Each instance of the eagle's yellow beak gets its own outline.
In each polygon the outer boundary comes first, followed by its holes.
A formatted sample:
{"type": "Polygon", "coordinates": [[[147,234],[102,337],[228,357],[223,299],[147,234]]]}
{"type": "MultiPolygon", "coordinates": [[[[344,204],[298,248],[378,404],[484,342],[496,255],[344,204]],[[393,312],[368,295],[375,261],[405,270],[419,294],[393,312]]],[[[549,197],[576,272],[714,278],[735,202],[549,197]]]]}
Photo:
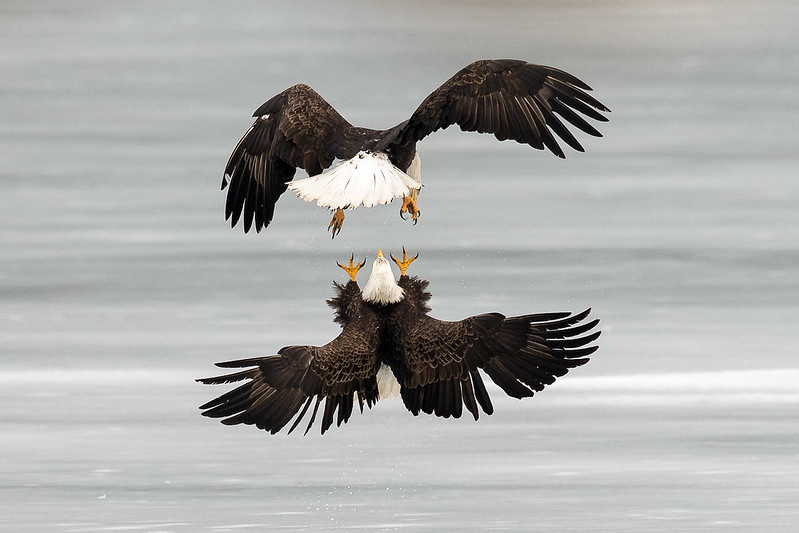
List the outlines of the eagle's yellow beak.
{"type": "Polygon", "coordinates": [[[378,258],[383,258],[383,254],[381,250],[378,250],[377,255],[378,258]]]}

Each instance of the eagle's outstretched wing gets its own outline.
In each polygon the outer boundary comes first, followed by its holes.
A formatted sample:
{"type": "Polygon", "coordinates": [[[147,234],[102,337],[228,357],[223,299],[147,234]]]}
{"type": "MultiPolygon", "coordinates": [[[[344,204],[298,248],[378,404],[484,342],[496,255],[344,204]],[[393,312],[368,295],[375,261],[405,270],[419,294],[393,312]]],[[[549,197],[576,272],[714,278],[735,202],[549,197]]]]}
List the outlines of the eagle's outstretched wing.
{"type": "Polygon", "coordinates": [[[402,311],[402,302],[397,308],[405,317],[396,323],[407,324],[407,331],[401,331],[397,357],[398,365],[391,365],[401,387],[401,396],[407,408],[415,415],[421,412],[446,417],[460,418],[464,404],[476,420],[479,416],[478,404],[488,415],[494,411],[479,371],[483,370],[507,394],[516,398],[529,397],[575,367],[586,363],[598,346],[588,346],[600,335],[599,331],[588,333],[599,323],[598,319],[586,321],[591,309],[575,314],[565,312],[534,314],[515,317],[506,317],[498,313],[483,314],[454,322],[441,321],[419,312],[414,320],[407,319],[414,314],[406,308],[413,304],[420,311],[425,311],[426,281],[402,276],[399,283],[405,290],[408,303],[402,311]]]}
{"type": "Polygon", "coordinates": [[[420,140],[434,131],[457,123],[462,130],[494,134],[500,141],[510,139],[540,149],[547,148],[561,158],[565,156],[552,131],[575,150],[584,151],[582,146],[556,115],[587,134],[597,137],[602,136],[582,115],[598,121],[609,120],[599,112],[610,112],[608,108],[587,93],[592,88],[574,76],[556,68],[528,63],[518,60],[502,59],[477,61],[465,67],[428,96],[415,111],[405,126],[398,143],[403,144],[420,140]]]}
{"type": "Polygon", "coordinates": [[[360,290],[355,282],[349,282],[345,287],[337,286],[339,295],[329,302],[337,309],[337,320],[343,324],[343,330],[337,338],[323,346],[290,346],[281,349],[277,355],[217,363],[222,368],[244,368],[239,371],[222,376],[199,379],[202,383],[217,384],[247,381],[235,389],[201,406],[204,415],[214,418],[223,418],[223,424],[251,424],[275,434],[297,416],[288,433],[297,427],[313,403],[313,410],[305,431],[310,430],[323,399],[325,403],[322,416],[321,433],[325,432],[335,421],[338,426],[350,419],[356,399],[362,412],[364,403],[370,408],[378,399],[377,372],[379,366],[377,354],[378,336],[377,317],[361,306],[360,290]]]}
{"type": "Polygon", "coordinates": [[[272,219],[276,202],[294,176],[296,168],[302,168],[311,176],[317,175],[330,166],[337,155],[336,146],[332,141],[335,135],[353,128],[334,108],[309,86],[298,83],[270,99],[254,112],[255,121],[236,146],[227,164],[222,182],[222,189],[228,188],[225,211],[226,219],[230,219],[233,227],[243,215],[244,231],[248,232],[254,222],[256,232],[268,226],[272,219]]]}

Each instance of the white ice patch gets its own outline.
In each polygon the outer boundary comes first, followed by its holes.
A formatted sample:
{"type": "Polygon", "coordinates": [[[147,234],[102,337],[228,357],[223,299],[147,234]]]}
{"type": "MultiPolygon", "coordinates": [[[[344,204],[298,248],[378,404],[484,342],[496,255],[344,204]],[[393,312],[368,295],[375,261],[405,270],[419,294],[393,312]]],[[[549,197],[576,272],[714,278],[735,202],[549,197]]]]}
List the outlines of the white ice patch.
{"type": "Polygon", "coordinates": [[[586,377],[576,375],[556,382],[550,388],[560,391],[558,395],[551,395],[549,401],[565,403],[573,402],[582,405],[625,405],[638,406],[695,405],[707,406],[720,405],[724,406],[761,404],[766,403],[799,405],[799,368],[783,368],[778,369],[724,370],[720,371],[618,375],[586,377]],[[563,394],[570,391],[576,394],[563,394]]]}
{"type": "Polygon", "coordinates": [[[361,205],[368,207],[389,203],[394,199],[410,195],[412,189],[419,189],[421,184],[393,165],[385,154],[361,151],[354,157],[337,165],[320,175],[290,182],[288,188],[306,201],[316,201],[318,206],[334,209],[353,209],[361,205]]]}

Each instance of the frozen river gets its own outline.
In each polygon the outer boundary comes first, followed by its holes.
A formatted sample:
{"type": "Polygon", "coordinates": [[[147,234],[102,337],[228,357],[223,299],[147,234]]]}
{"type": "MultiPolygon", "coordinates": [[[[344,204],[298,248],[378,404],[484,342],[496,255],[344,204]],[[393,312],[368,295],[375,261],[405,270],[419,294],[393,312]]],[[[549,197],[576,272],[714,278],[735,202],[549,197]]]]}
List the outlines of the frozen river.
{"type": "Polygon", "coordinates": [[[341,3],[94,2],[5,2],[0,7],[0,501],[1,531],[199,531],[322,530],[791,531],[799,521],[799,41],[794,35],[799,11],[794,1],[652,2],[464,2],[417,2],[400,6],[341,3]],[[412,416],[396,401],[387,401],[322,436],[272,436],[249,427],[226,427],[199,415],[198,406],[227,388],[198,385],[193,379],[213,374],[215,361],[273,353],[286,344],[325,343],[338,332],[325,301],[344,274],[334,264],[354,254],[372,261],[378,248],[397,254],[403,245],[420,254],[412,272],[431,281],[433,316],[449,320],[492,310],[510,314],[592,308],[604,331],[593,359],[533,399],[516,402],[492,387],[496,413],[477,422],[412,416]],[[566,161],[522,146],[455,131],[439,132],[419,144],[424,184],[417,227],[398,220],[398,205],[352,212],[335,241],[325,232],[330,214],[287,194],[279,201],[274,224],[257,236],[226,225],[219,183],[227,158],[261,102],[295,82],[309,83],[353,123],[383,129],[406,119],[428,93],[465,64],[487,57],[513,57],[560,67],[584,79],[613,111],[600,139],[579,137],[587,153],[568,152],[566,161]]]}

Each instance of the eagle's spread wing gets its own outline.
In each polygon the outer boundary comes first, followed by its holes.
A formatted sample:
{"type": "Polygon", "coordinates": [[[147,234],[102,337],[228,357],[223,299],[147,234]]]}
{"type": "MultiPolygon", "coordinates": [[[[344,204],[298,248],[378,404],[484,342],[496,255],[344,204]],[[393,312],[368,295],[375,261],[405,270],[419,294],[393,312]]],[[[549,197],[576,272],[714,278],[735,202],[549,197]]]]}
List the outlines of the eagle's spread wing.
{"type": "MultiPolygon", "coordinates": [[[[483,314],[455,322],[446,322],[430,317],[424,312],[417,313],[415,321],[405,318],[398,322],[408,324],[408,331],[400,331],[399,366],[393,369],[401,386],[401,396],[407,408],[415,414],[423,412],[444,417],[460,417],[464,404],[476,420],[479,416],[478,403],[488,415],[494,411],[478,369],[482,369],[507,394],[516,398],[529,397],[572,369],[585,363],[598,346],[587,346],[600,335],[599,331],[588,333],[599,323],[597,319],[586,321],[591,309],[578,314],[564,313],[534,314],[508,318],[498,313],[483,314]]],[[[404,277],[399,282],[406,292],[408,302],[423,311],[426,281],[404,277]]],[[[407,317],[414,315],[406,309],[402,312],[407,317]]]]}
{"type": "Polygon", "coordinates": [[[297,84],[273,97],[254,112],[255,121],[236,146],[227,164],[222,182],[222,189],[228,187],[225,212],[233,227],[243,215],[244,231],[248,232],[254,222],[256,232],[268,226],[272,219],[276,202],[294,176],[296,168],[302,168],[312,177],[330,166],[337,155],[333,139],[335,135],[353,128],[329,103],[307,85],[297,84]]]}
{"type": "Polygon", "coordinates": [[[345,287],[337,286],[339,295],[329,302],[336,310],[336,320],[344,325],[341,334],[325,346],[290,346],[281,349],[277,355],[218,363],[220,367],[245,369],[230,374],[197,380],[208,385],[247,381],[235,389],[201,406],[204,416],[223,418],[222,422],[229,425],[242,423],[254,425],[275,434],[297,416],[288,433],[294,430],[314,403],[313,410],[305,431],[309,431],[324,398],[321,432],[325,432],[335,421],[338,426],[350,419],[356,399],[362,412],[364,403],[370,408],[379,398],[376,375],[379,366],[377,357],[378,341],[377,317],[361,306],[360,291],[354,282],[349,282],[345,287]]]}
{"type": "Polygon", "coordinates": [[[505,59],[477,61],[465,67],[427,97],[411,116],[400,138],[400,144],[418,141],[436,130],[458,123],[462,130],[494,134],[500,141],[509,139],[541,149],[547,148],[561,158],[565,156],[552,131],[575,150],[584,151],[580,144],[556,114],[575,127],[592,136],[601,137],[600,133],[580,115],[599,121],[608,121],[600,112],[609,112],[608,108],[587,93],[591,88],[575,76],[555,68],[527,63],[523,61],[505,59]]]}

